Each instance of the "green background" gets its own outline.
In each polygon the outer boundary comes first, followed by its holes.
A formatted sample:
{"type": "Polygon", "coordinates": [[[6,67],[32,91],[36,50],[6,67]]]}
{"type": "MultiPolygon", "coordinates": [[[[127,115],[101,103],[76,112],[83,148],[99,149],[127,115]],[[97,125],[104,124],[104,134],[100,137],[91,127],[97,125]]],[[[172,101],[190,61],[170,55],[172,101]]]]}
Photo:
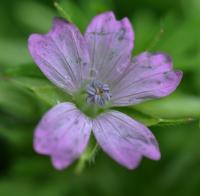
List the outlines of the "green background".
{"type": "Polygon", "coordinates": [[[75,164],[63,171],[58,171],[53,168],[48,157],[42,156],[35,153],[32,147],[33,131],[37,123],[44,113],[58,101],[66,100],[69,98],[49,83],[33,62],[27,50],[27,38],[32,32],[45,33],[50,29],[53,17],[60,14],[50,0],[0,0],[0,196],[18,195],[23,196],[66,196],[70,195],[77,196],[130,196],[134,195],[141,196],[169,196],[200,196],[200,130],[199,126],[200,108],[200,0],[194,0],[115,0],[64,0],[60,1],[60,5],[71,19],[83,32],[90,20],[97,14],[107,10],[113,10],[118,19],[127,16],[132,23],[136,34],[134,56],[145,50],[152,51],[163,51],[169,54],[173,59],[175,68],[183,70],[184,76],[182,81],[176,92],[166,98],[123,109],[124,112],[149,126],[159,141],[162,158],[159,162],[144,159],[136,170],[130,171],[120,166],[100,150],[97,154],[94,162],[87,163],[82,173],[78,175],[74,172],[75,164]]]}

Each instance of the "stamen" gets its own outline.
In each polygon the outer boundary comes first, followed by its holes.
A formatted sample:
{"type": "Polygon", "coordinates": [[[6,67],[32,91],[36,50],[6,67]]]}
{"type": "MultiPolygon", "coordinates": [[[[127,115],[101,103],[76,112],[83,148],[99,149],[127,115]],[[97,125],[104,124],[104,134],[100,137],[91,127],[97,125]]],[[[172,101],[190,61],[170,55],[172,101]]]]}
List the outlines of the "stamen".
{"type": "Polygon", "coordinates": [[[87,103],[95,103],[101,106],[105,105],[106,101],[109,101],[111,97],[111,93],[108,85],[101,82],[102,81],[97,80],[93,80],[92,82],[88,84],[86,90],[88,95],[87,98],[87,103]]]}

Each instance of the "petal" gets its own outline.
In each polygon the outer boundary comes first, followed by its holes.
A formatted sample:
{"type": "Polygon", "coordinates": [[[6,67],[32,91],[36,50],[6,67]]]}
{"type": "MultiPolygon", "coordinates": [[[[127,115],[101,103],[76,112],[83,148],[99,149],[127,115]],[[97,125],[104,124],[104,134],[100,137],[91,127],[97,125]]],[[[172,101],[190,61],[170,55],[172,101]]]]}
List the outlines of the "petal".
{"type": "Polygon", "coordinates": [[[47,155],[51,156],[54,167],[58,169],[63,169],[69,165],[82,154],[88,142],[91,130],[91,123],[73,104],[69,103],[62,103],[57,105],[47,112],[42,119],[36,129],[34,139],[34,148],[38,153],[47,155]]]}
{"type": "Polygon", "coordinates": [[[155,138],[148,128],[124,114],[116,111],[111,111],[101,115],[97,119],[93,121],[93,128],[94,134],[98,142],[104,151],[120,164],[130,169],[136,168],[140,162],[143,155],[151,159],[156,160],[160,159],[160,153],[159,148],[157,142],[155,138]]]}
{"type": "Polygon", "coordinates": [[[132,65],[126,70],[122,79],[118,81],[115,86],[112,90],[112,101],[113,105],[129,105],[134,104],[145,101],[151,99],[163,97],[168,95],[174,91],[180,83],[182,76],[182,72],[178,71],[174,71],[172,68],[172,62],[170,58],[165,54],[159,53],[152,54],[145,52],[132,59],[132,65]]]}
{"type": "Polygon", "coordinates": [[[91,76],[96,78],[101,81],[107,84],[111,87],[114,83],[117,78],[122,74],[123,69],[129,64],[131,55],[131,51],[133,47],[133,42],[134,36],[131,24],[127,18],[125,18],[119,21],[116,20],[114,14],[111,12],[106,12],[95,17],[89,25],[85,34],[85,37],[89,46],[89,50],[91,58],[91,76]]]}
{"type": "Polygon", "coordinates": [[[88,76],[89,66],[89,54],[86,43],[83,37],[78,29],[72,24],[60,18],[55,18],[53,22],[53,27],[49,33],[45,35],[36,34],[32,34],[29,38],[28,44],[30,52],[35,62],[46,76],[50,80],[54,83],[59,87],[69,92],[73,92],[79,88],[83,80],[88,76]]]}

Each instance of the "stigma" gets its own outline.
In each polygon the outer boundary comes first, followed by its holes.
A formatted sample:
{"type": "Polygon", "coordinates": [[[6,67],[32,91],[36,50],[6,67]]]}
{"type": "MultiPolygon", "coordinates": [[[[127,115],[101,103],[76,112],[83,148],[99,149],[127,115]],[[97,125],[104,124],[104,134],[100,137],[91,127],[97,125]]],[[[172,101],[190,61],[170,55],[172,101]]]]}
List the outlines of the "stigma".
{"type": "Polygon", "coordinates": [[[109,84],[105,84],[98,80],[93,80],[87,85],[86,89],[87,93],[87,100],[86,98],[87,103],[94,104],[98,104],[100,106],[104,106],[106,102],[110,100],[111,98],[111,94],[110,89],[108,85],[109,84]]]}

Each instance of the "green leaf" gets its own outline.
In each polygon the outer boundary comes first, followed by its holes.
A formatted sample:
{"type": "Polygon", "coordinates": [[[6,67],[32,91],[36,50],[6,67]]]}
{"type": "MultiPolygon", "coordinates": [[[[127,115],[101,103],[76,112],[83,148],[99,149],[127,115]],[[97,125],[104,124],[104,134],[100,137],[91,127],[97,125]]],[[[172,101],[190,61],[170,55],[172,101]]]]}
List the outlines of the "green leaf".
{"type": "Polygon", "coordinates": [[[32,97],[18,88],[14,86],[8,81],[1,80],[0,83],[0,109],[19,118],[26,120],[34,119],[35,118],[35,114],[37,114],[37,106],[35,100],[31,98],[32,97]]]}
{"type": "Polygon", "coordinates": [[[195,119],[189,118],[182,118],[176,119],[168,118],[164,118],[147,114],[133,108],[127,107],[116,107],[113,109],[115,109],[121,112],[126,114],[136,120],[147,126],[165,126],[181,124],[190,122],[194,120],[195,119]]]}
{"type": "Polygon", "coordinates": [[[156,44],[155,41],[157,42],[159,40],[155,40],[158,38],[158,34],[159,34],[162,28],[160,27],[162,27],[156,19],[156,18],[153,14],[153,13],[145,11],[139,11],[135,13],[131,20],[133,24],[135,33],[137,37],[137,39],[135,39],[134,54],[137,54],[142,52],[145,50],[150,49],[148,48],[153,46],[152,45],[156,44]],[[148,31],[148,36],[147,34],[148,31]]]}
{"type": "Polygon", "coordinates": [[[88,23],[87,14],[88,16],[87,12],[85,12],[79,7],[81,6],[77,6],[74,1],[68,0],[61,0],[60,2],[60,6],[64,9],[66,14],[70,16],[70,18],[73,22],[75,24],[80,28],[82,32],[85,31],[86,25],[88,23]]]}
{"type": "Polygon", "coordinates": [[[113,10],[114,7],[113,2],[112,0],[87,0],[87,8],[85,5],[85,1],[82,1],[80,2],[81,6],[84,10],[83,12],[86,12],[89,8],[90,12],[86,13],[88,14],[88,18],[90,18],[90,20],[96,15],[100,13],[102,13],[108,10],[113,10]]]}
{"type": "Polygon", "coordinates": [[[172,96],[165,98],[164,98],[157,100],[149,101],[132,107],[139,111],[145,114],[150,115],[156,116],[162,118],[194,118],[199,119],[200,117],[200,103],[199,98],[198,98],[194,96],[184,95],[178,95],[180,96],[175,95],[177,96],[172,96]]]}
{"type": "Polygon", "coordinates": [[[164,51],[168,53],[172,58],[175,66],[180,69],[185,70],[190,70],[199,69],[199,67],[195,65],[200,64],[200,42],[199,37],[200,29],[195,27],[197,27],[199,23],[199,20],[195,20],[192,18],[188,18],[185,20],[179,20],[177,19],[175,14],[169,14],[164,18],[163,23],[165,33],[156,46],[155,50],[164,51]],[[192,38],[193,39],[188,39],[188,37],[192,38]],[[179,28],[176,27],[178,26],[179,28]]]}
{"type": "Polygon", "coordinates": [[[121,112],[126,114],[136,120],[148,126],[150,126],[155,125],[159,123],[159,118],[154,117],[141,112],[129,107],[116,107],[113,109],[115,109],[121,112]]]}
{"type": "Polygon", "coordinates": [[[11,39],[5,38],[0,38],[0,64],[13,65],[29,63],[31,60],[31,58],[28,52],[26,45],[27,45],[27,41],[25,40],[10,38],[11,39]]]}
{"type": "MultiPolygon", "coordinates": [[[[24,151],[28,150],[26,148],[28,145],[29,147],[28,151],[30,148],[30,143],[32,143],[32,130],[30,130],[31,127],[33,129],[34,128],[29,126],[31,125],[27,124],[23,126],[13,127],[9,129],[10,128],[0,126],[0,136],[4,138],[12,144],[12,146],[10,146],[10,150],[12,147],[12,151],[16,153],[16,152],[20,151],[24,151]],[[28,130],[26,127],[30,127],[28,130]]],[[[0,120],[0,123],[2,123],[2,120],[0,120]]],[[[21,123],[23,123],[22,120],[21,123]]]]}
{"type": "Polygon", "coordinates": [[[45,79],[44,75],[42,73],[39,69],[35,64],[30,63],[28,64],[12,65],[13,66],[7,65],[0,65],[0,75],[8,77],[27,76],[25,77],[36,77],[43,78],[45,79]]]}
{"type": "Polygon", "coordinates": [[[12,78],[12,82],[16,85],[23,88],[27,89],[39,98],[44,101],[48,104],[52,106],[60,102],[64,102],[69,101],[71,100],[71,96],[57,88],[49,82],[46,80],[37,78],[19,77],[14,77],[16,78],[12,78]]]}
{"type": "Polygon", "coordinates": [[[23,24],[27,27],[34,29],[35,32],[40,31],[41,33],[44,32],[48,31],[51,27],[52,23],[52,19],[55,15],[54,11],[52,10],[47,6],[46,6],[39,2],[35,1],[21,1],[17,2],[14,2],[15,6],[13,7],[15,8],[14,11],[16,19],[22,24],[23,24]]]}

